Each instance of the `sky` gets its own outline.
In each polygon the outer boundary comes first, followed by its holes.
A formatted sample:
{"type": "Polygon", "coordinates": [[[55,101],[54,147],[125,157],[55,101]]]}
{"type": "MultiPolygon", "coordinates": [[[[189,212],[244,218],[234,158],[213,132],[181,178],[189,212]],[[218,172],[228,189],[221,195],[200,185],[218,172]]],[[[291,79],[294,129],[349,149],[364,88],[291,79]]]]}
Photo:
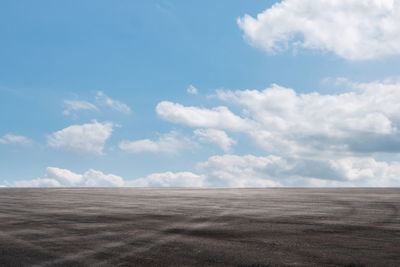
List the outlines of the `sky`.
{"type": "Polygon", "coordinates": [[[22,1],[2,0],[0,8],[0,186],[21,187],[139,186],[144,187],[270,187],[293,186],[320,187],[400,187],[400,3],[393,0],[312,0],[194,1],[120,0],[22,1]]]}

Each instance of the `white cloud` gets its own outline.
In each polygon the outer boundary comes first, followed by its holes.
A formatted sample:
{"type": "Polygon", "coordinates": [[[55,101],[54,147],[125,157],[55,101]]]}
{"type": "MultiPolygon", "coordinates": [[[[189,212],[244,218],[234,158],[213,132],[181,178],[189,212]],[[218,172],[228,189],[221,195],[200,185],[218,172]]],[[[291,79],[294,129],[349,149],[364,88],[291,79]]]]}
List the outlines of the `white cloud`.
{"type": "Polygon", "coordinates": [[[49,146],[57,148],[61,148],[72,151],[80,153],[91,153],[99,155],[103,154],[103,151],[106,140],[111,136],[113,129],[113,124],[110,122],[106,122],[100,123],[95,120],[91,123],[80,125],[73,125],[56,132],[49,136],[47,141],[49,146]]]}
{"type": "Polygon", "coordinates": [[[90,170],[84,173],[83,176],[84,185],[87,186],[91,187],[104,186],[116,186],[120,187],[124,185],[124,179],[119,176],[112,174],[105,174],[100,171],[99,171],[91,169],[90,170]]]}
{"type": "Polygon", "coordinates": [[[292,89],[274,85],[262,91],[257,90],[217,91],[217,97],[229,104],[241,108],[246,117],[242,117],[233,113],[226,107],[218,107],[210,109],[198,107],[186,107],[182,105],[169,102],[162,102],[158,104],[156,110],[159,116],[168,121],[197,128],[207,128],[196,133],[203,136],[212,131],[206,129],[213,129],[242,132],[248,134],[253,140],[257,147],[263,148],[266,152],[282,155],[317,157],[321,151],[335,154],[352,153],[393,152],[400,152],[400,83],[387,82],[355,83],[347,82],[351,90],[341,94],[320,94],[316,92],[299,94],[292,89]]]}
{"type": "Polygon", "coordinates": [[[232,145],[236,144],[236,141],[232,139],[227,135],[225,131],[221,130],[213,129],[198,129],[194,131],[195,136],[202,142],[206,143],[210,143],[218,145],[221,149],[225,151],[229,151],[230,150],[232,145]]]}
{"type": "Polygon", "coordinates": [[[91,169],[82,174],[78,174],[70,171],[66,169],[62,169],[53,167],[48,167],[44,178],[39,178],[30,180],[16,181],[13,186],[20,187],[119,187],[124,186],[124,181],[122,177],[112,174],[104,174],[103,172],[91,169]]]}
{"type": "Polygon", "coordinates": [[[112,99],[106,95],[101,91],[98,91],[96,95],[96,101],[99,105],[106,106],[110,107],[112,109],[122,113],[129,114],[131,113],[131,110],[129,106],[119,101],[112,99]]]}
{"type": "Polygon", "coordinates": [[[361,158],[350,157],[352,158],[343,158],[335,161],[331,160],[330,162],[333,169],[339,172],[348,180],[352,182],[359,182],[363,185],[374,187],[391,186],[400,186],[400,179],[399,175],[400,171],[400,162],[394,162],[390,163],[377,161],[373,158],[369,157],[361,158]]]}
{"type": "Polygon", "coordinates": [[[166,101],[164,101],[157,104],[156,111],[159,116],[164,119],[171,122],[178,123],[194,127],[211,128],[227,129],[234,130],[238,130],[249,129],[251,126],[249,122],[245,119],[238,116],[234,114],[226,107],[222,106],[211,109],[202,108],[196,107],[186,107],[182,105],[166,101]]]}
{"type": "Polygon", "coordinates": [[[205,178],[203,176],[199,175],[189,172],[180,172],[176,173],[170,172],[163,173],[153,173],[146,177],[137,179],[128,183],[128,186],[143,187],[204,187],[204,182],[205,178]]]}
{"type": "Polygon", "coordinates": [[[361,60],[385,57],[400,54],[400,2],[392,0],[337,0],[333,1],[327,0],[318,1],[312,0],[284,0],[261,12],[256,18],[246,15],[238,19],[238,25],[244,32],[245,38],[253,45],[264,49],[269,52],[278,52],[291,48],[303,48],[334,52],[339,56],[351,60],[361,60]]]}
{"type": "Polygon", "coordinates": [[[64,100],[64,104],[66,107],[66,108],[63,112],[64,115],[70,115],[74,113],[75,112],[83,110],[92,111],[98,111],[98,109],[95,105],[91,103],[86,101],[70,100],[64,100]]]}
{"type": "Polygon", "coordinates": [[[12,144],[27,145],[31,144],[32,141],[28,138],[24,136],[19,136],[11,134],[7,134],[0,138],[0,144],[12,144]]]}
{"type": "Polygon", "coordinates": [[[66,169],[62,169],[54,167],[48,167],[46,170],[46,176],[50,178],[45,178],[48,179],[53,179],[57,181],[60,184],[68,186],[71,186],[79,184],[83,181],[83,175],[77,174],[70,171],[66,169]]]}
{"type": "Polygon", "coordinates": [[[163,135],[161,135],[158,139],[154,141],[148,139],[144,139],[135,141],[123,141],[119,144],[119,148],[122,150],[133,153],[148,152],[156,153],[177,154],[182,150],[194,146],[189,138],[181,136],[178,132],[173,131],[163,135]]]}
{"type": "Polygon", "coordinates": [[[218,97],[222,100],[236,104],[247,110],[249,118],[256,126],[249,130],[242,130],[250,135],[257,144],[269,152],[287,155],[314,155],[318,157],[320,151],[361,153],[372,152],[400,152],[400,84],[372,82],[374,83],[360,84],[353,83],[353,91],[340,94],[322,95],[318,93],[297,94],[294,90],[275,85],[262,91],[254,90],[218,91],[218,97]]]}
{"type": "MultiPolygon", "coordinates": [[[[387,79],[383,82],[359,83],[341,80],[341,85],[347,86],[349,90],[343,93],[321,94],[316,92],[299,94],[292,89],[274,85],[262,91],[256,90],[218,91],[216,97],[230,105],[235,105],[235,110],[240,110],[246,117],[238,116],[226,107],[209,109],[198,107],[188,107],[168,102],[161,102],[157,107],[158,115],[169,121],[193,127],[204,127],[205,129],[195,130],[195,137],[204,139],[199,141],[206,141],[217,143],[224,139],[211,134],[215,130],[237,131],[247,134],[258,148],[264,149],[266,153],[276,155],[265,157],[226,155],[212,157],[207,161],[198,165],[201,175],[205,177],[205,186],[231,186],[235,187],[264,186],[386,186],[400,185],[398,176],[400,163],[375,160],[378,153],[400,153],[400,82],[387,79]]],[[[226,141],[225,148],[229,147],[226,141]]]]}
{"type": "Polygon", "coordinates": [[[187,89],[187,93],[195,95],[199,93],[198,92],[197,88],[192,85],[190,85],[187,89]]]}

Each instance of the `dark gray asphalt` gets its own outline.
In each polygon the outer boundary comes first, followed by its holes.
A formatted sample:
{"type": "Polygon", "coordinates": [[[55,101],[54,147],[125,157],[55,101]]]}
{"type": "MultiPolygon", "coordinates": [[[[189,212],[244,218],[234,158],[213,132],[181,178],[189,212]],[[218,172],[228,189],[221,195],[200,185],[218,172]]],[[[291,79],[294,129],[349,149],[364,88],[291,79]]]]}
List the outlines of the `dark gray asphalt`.
{"type": "Polygon", "coordinates": [[[400,266],[400,189],[136,189],[132,188],[116,189],[15,189],[5,188],[0,190],[0,266],[400,266]]]}

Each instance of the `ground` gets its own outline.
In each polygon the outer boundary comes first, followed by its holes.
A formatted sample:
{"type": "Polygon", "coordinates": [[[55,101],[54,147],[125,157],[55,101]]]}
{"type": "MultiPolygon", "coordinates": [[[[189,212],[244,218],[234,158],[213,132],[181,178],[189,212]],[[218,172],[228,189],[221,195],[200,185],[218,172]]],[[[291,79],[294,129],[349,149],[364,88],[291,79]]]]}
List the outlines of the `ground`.
{"type": "Polygon", "coordinates": [[[223,189],[141,189],[137,188],[63,189],[24,189],[0,188],[0,266],[400,266],[400,189],[223,189]]]}

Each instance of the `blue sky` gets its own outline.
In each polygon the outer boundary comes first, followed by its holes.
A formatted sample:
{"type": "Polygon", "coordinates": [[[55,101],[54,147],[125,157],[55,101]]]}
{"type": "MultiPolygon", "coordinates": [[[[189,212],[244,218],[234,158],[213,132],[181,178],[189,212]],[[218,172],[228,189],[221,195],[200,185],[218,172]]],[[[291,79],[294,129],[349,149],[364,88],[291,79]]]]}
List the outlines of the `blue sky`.
{"type": "Polygon", "coordinates": [[[389,0],[343,1],[322,6],[311,0],[257,1],[7,1],[0,2],[0,186],[230,186],[235,187],[258,186],[400,186],[400,180],[394,176],[399,172],[400,133],[397,128],[400,123],[400,107],[399,58],[400,5],[389,0]],[[186,92],[191,85],[197,90],[196,94],[186,92]]]}

